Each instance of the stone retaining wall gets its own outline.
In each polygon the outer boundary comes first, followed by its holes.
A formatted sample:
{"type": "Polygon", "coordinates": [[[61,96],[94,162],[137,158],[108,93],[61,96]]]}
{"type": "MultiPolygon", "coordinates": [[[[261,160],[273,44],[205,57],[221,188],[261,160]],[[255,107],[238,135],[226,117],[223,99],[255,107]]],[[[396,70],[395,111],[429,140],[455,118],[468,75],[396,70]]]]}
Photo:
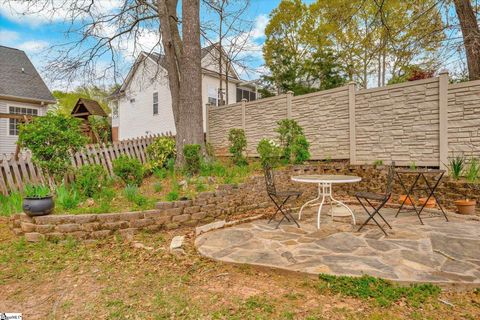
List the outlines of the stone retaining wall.
{"type": "MultiPolygon", "coordinates": [[[[23,214],[15,215],[10,219],[10,225],[16,235],[24,235],[30,241],[37,241],[44,238],[49,240],[60,239],[69,236],[81,239],[97,239],[106,237],[116,233],[123,235],[133,234],[141,230],[149,230],[153,231],[206,224],[215,220],[228,219],[240,214],[253,210],[272,208],[272,204],[269,200],[265,191],[264,177],[260,175],[249,178],[247,182],[237,186],[231,185],[222,185],[214,192],[201,192],[196,199],[191,200],[157,203],[156,209],[140,212],[111,213],[105,214],[53,215],[30,218],[23,214]]],[[[316,196],[317,188],[314,184],[293,183],[289,178],[294,175],[315,174],[335,174],[356,175],[362,177],[362,181],[358,183],[333,186],[333,192],[337,198],[351,197],[358,191],[384,192],[387,169],[382,167],[376,168],[370,165],[350,165],[345,162],[333,162],[289,167],[275,172],[277,190],[294,189],[304,192],[297,203],[299,205],[316,196]]],[[[447,208],[452,209],[454,200],[462,199],[466,193],[480,202],[480,193],[474,194],[465,183],[453,181],[446,179],[438,189],[438,194],[442,202],[447,208]]],[[[394,187],[395,199],[402,191],[397,182],[394,187]]]]}

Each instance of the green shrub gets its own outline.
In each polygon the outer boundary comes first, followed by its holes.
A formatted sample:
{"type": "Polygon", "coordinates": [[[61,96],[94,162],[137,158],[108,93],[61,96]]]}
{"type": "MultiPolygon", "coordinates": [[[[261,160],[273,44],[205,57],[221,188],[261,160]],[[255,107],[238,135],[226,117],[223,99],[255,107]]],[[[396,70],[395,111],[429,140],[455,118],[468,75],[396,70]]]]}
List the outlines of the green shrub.
{"type": "Polygon", "coordinates": [[[304,135],[300,135],[296,137],[292,147],[292,154],[294,159],[294,163],[297,164],[301,164],[310,159],[309,144],[305,136],[304,135]]]}
{"type": "Polygon", "coordinates": [[[280,146],[274,141],[270,139],[263,138],[259,143],[257,147],[257,151],[260,157],[261,162],[262,166],[270,165],[271,167],[275,167],[279,162],[282,152],[280,146]]]}
{"type": "Polygon", "coordinates": [[[245,133],[243,129],[231,129],[229,132],[228,139],[230,143],[229,150],[232,156],[233,162],[237,165],[244,165],[248,164],[247,160],[244,154],[246,152],[247,144],[245,133]]]}
{"type": "Polygon", "coordinates": [[[221,162],[217,161],[202,161],[201,163],[199,175],[202,176],[207,177],[211,176],[220,177],[225,175],[226,169],[226,168],[221,162]]]}
{"type": "Polygon", "coordinates": [[[150,170],[159,169],[164,167],[169,159],[175,158],[176,151],[175,146],[175,140],[171,138],[167,137],[161,137],[156,139],[147,147],[146,151],[149,157],[149,161],[146,167],[150,170]]]}
{"type": "Polygon", "coordinates": [[[77,188],[81,195],[88,198],[96,196],[108,183],[108,175],[104,167],[100,165],[96,164],[94,165],[84,165],[78,169],[75,175],[75,183],[77,188]]]}
{"type": "Polygon", "coordinates": [[[20,147],[31,149],[33,161],[53,175],[57,181],[61,180],[63,176],[71,166],[70,151],[75,152],[87,143],[87,138],[83,136],[80,130],[80,126],[81,120],[70,117],[48,113],[46,116],[36,117],[29,123],[20,125],[20,129],[18,142],[20,147]]]}
{"type": "Polygon", "coordinates": [[[282,157],[289,162],[291,161],[292,151],[293,146],[298,136],[303,135],[303,129],[295,120],[291,119],[283,119],[277,122],[278,127],[275,131],[279,134],[278,139],[280,141],[280,145],[282,149],[282,157]]]}
{"type": "Polygon", "coordinates": [[[480,176],[480,163],[478,159],[472,157],[469,162],[465,172],[466,178],[468,182],[475,182],[480,176]]]}
{"type": "Polygon", "coordinates": [[[186,144],[183,148],[183,152],[185,163],[185,168],[186,172],[190,174],[194,174],[199,172],[202,158],[200,152],[202,147],[198,144],[186,144]]]}
{"type": "Polygon", "coordinates": [[[153,170],[153,174],[156,178],[160,180],[164,180],[167,176],[168,172],[166,168],[156,168],[154,169],[153,170]]]}
{"type": "Polygon", "coordinates": [[[75,209],[78,205],[80,201],[80,198],[78,193],[75,187],[71,186],[72,187],[67,187],[66,185],[62,183],[61,185],[56,188],[55,192],[56,194],[55,201],[61,209],[68,210],[75,209]]]}
{"type": "Polygon", "coordinates": [[[41,184],[30,184],[25,186],[24,190],[24,194],[26,198],[43,198],[51,195],[51,191],[49,187],[45,185],[41,184]]]}
{"type": "Polygon", "coordinates": [[[23,201],[23,195],[19,192],[13,192],[6,196],[0,194],[0,216],[9,216],[9,215],[17,213],[22,212],[23,208],[22,209],[23,201]]]}
{"type": "Polygon", "coordinates": [[[117,177],[118,177],[127,185],[134,185],[138,186],[142,183],[144,175],[144,169],[142,165],[138,159],[132,158],[127,157],[129,156],[122,155],[113,161],[113,171],[117,177]]]}
{"type": "Polygon", "coordinates": [[[450,159],[449,164],[450,173],[452,177],[456,180],[458,180],[461,176],[464,170],[466,162],[466,160],[464,156],[462,156],[458,155],[450,159]]]}

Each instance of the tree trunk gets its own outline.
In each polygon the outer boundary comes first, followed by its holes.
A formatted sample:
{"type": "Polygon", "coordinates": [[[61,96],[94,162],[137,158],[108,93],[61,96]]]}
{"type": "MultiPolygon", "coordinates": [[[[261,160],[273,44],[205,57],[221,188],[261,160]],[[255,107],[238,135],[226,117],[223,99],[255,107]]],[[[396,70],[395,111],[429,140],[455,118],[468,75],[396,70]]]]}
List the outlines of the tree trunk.
{"type": "Polygon", "coordinates": [[[455,8],[460,24],[464,41],[464,45],[466,53],[469,76],[470,81],[480,79],[480,30],[470,0],[454,0],[455,8]]]}
{"type": "Polygon", "coordinates": [[[201,58],[200,35],[199,0],[182,0],[182,39],[179,33],[178,26],[177,5],[179,0],[158,0],[157,4],[160,21],[160,31],[164,50],[172,101],[172,108],[174,116],[176,131],[177,166],[184,164],[183,149],[184,144],[200,144],[204,150],[203,118],[201,84],[201,58]]]}
{"type": "Polygon", "coordinates": [[[180,89],[180,108],[179,124],[176,130],[177,158],[177,165],[183,164],[183,156],[180,152],[185,144],[199,144],[204,151],[204,137],[203,122],[202,99],[201,51],[200,38],[200,18],[199,14],[200,0],[182,0],[182,24],[183,46],[183,53],[180,66],[181,70],[180,89]]]}

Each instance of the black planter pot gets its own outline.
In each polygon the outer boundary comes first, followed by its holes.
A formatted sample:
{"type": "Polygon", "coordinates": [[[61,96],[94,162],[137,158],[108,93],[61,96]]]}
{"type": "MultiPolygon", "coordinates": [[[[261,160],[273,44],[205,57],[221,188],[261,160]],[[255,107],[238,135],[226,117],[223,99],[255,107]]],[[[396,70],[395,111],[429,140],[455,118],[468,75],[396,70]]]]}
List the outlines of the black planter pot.
{"type": "Polygon", "coordinates": [[[49,196],[41,198],[23,198],[23,209],[26,214],[31,217],[36,216],[41,216],[51,214],[54,208],[54,202],[52,196],[49,196]]]}

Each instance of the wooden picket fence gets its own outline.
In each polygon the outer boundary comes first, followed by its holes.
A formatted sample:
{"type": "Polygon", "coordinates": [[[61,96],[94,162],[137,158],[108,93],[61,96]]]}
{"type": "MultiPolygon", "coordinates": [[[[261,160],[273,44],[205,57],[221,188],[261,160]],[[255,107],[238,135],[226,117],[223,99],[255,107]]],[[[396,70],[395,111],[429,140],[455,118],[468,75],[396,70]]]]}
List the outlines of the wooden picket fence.
{"type": "MultiPolygon", "coordinates": [[[[74,168],[78,168],[86,164],[99,164],[106,168],[109,174],[113,176],[113,170],[112,161],[122,155],[126,155],[133,158],[137,158],[144,165],[148,160],[146,149],[156,138],[165,136],[170,137],[174,136],[170,133],[166,134],[159,134],[133,139],[124,140],[107,144],[87,145],[83,150],[71,154],[71,160],[74,168]]],[[[22,191],[26,184],[49,183],[53,180],[40,168],[31,161],[31,152],[26,152],[20,154],[16,160],[14,154],[6,155],[0,155],[0,193],[5,195],[12,191],[22,191]]]]}

